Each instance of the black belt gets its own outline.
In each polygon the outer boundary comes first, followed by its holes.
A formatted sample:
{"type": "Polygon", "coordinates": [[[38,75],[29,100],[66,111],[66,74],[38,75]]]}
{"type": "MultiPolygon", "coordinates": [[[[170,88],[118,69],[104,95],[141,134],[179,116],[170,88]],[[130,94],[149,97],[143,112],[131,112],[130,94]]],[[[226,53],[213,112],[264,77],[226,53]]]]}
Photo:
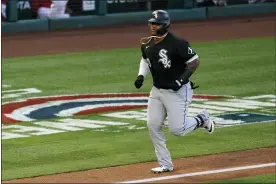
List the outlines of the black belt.
{"type": "MultiPolygon", "coordinates": [[[[199,86],[200,85],[195,85],[195,83],[191,81],[186,82],[188,83],[182,84],[185,85],[190,82],[191,88],[194,89],[198,88],[199,86]]],[[[157,88],[158,89],[164,89],[168,90],[172,88],[170,88],[165,86],[161,86],[154,84],[153,86],[157,88]]]]}

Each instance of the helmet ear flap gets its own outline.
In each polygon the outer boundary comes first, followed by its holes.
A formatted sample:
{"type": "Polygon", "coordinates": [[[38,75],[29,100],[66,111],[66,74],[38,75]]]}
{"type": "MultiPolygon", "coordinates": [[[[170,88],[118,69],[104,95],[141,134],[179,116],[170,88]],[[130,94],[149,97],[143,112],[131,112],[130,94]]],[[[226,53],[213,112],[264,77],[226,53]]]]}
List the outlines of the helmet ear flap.
{"type": "Polygon", "coordinates": [[[164,24],[164,29],[166,29],[167,30],[170,26],[170,21],[167,22],[169,23],[164,24]]]}
{"type": "Polygon", "coordinates": [[[170,28],[171,24],[170,20],[169,22],[168,20],[167,27],[168,28],[170,28]]]}
{"type": "Polygon", "coordinates": [[[168,33],[168,29],[170,26],[170,21],[166,22],[168,23],[162,25],[157,31],[158,36],[159,35],[162,35],[166,33],[167,31],[168,33]]]}

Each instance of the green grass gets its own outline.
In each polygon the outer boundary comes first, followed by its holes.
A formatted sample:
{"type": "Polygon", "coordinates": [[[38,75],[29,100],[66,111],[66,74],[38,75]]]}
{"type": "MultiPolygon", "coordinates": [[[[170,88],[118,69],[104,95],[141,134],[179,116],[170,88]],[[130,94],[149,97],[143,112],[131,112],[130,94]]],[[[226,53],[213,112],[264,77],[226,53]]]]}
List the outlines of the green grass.
{"type": "Polygon", "coordinates": [[[213,182],[211,183],[248,183],[246,184],[251,183],[264,183],[262,184],[268,183],[275,184],[276,182],[276,174],[267,174],[265,175],[254,176],[250,177],[238,178],[230,180],[224,180],[213,182]]]}
{"type": "MultiPolygon", "coordinates": [[[[129,49],[119,49],[115,50],[57,55],[28,57],[4,59],[2,61],[2,84],[7,84],[16,89],[33,87],[43,91],[41,94],[35,94],[39,96],[65,94],[120,92],[149,92],[152,85],[151,76],[148,76],[143,87],[139,91],[133,86],[138,70],[141,56],[139,47],[129,49]]],[[[275,47],[273,38],[261,38],[257,39],[233,40],[192,44],[199,55],[201,60],[200,66],[192,78],[200,87],[195,91],[196,93],[217,94],[225,94],[243,96],[261,94],[275,94],[275,47]]],[[[4,102],[10,99],[3,99],[4,102]]]]}
{"type": "MultiPolygon", "coordinates": [[[[13,139],[2,141],[2,179],[5,180],[23,177],[27,177],[71,171],[84,170],[94,168],[101,168],[111,166],[128,164],[155,160],[155,155],[147,130],[126,131],[122,133],[107,133],[93,132],[86,130],[87,131],[73,132],[41,136],[35,136],[31,138],[13,139]]],[[[177,158],[200,155],[233,151],[251,149],[261,147],[275,146],[275,124],[271,123],[264,123],[261,129],[258,124],[247,125],[227,128],[217,129],[216,133],[211,136],[201,130],[194,132],[183,137],[178,137],[171,135],[166,129],[167,143],[173,158],[177,158]],[[258,132],[257,134],[252,132],[258,132]]]]}
{"type": "MultiPolygon", "coordinates": [[[[40,136],[35,136],[28,138],[2,140],[2,180],[64,172],[76,170],[82,170],[156,160],[155,155],[147,130],[126,130],[120,133],[96,132],[87,129],[82,131],[40,136]]],[[[85,53],[75,53],[71,54],[2,59],[2,84],[11,85],[11,89],[30,88],[42,89],[42,93],[26,95],[22,95],[20,98],[37,96],[93,93],[136,92],[149,92],[152,85],[151,79],[149,75],[140,91],[134,88],[133,83],[137,74],[141,55],[139,48],[133,48],[85,53]]],[[[264,94],[275,94],[275,47],[273,38],[260,38],[255,39],[234,40],[192,44],[194,48],[200,56],[201,60],[200,66],[192,78],[201,87],[195,90],[195,94],[211,94],[244,96],[264,94]]],[[[213,136],[206,135],[205,132],[193,132],[184,137],[175,137],[167,132],[167,143],[173,158],[177,158],[191,156],[264,147],[275,146],[275,123],[264,123],[218,129],[213,136]]],[[[131,120],[125,120],[132,124],[140,125],[146,122],[131,120]]],[[[15,97],[8,99],[2,99],[2,102],[17,100],[15,97]]],[[[93,118],[104,118],[94,115],[86,117],[93,118]]],[[[26,126],[31,123],[21,123],[26,126]]]]}

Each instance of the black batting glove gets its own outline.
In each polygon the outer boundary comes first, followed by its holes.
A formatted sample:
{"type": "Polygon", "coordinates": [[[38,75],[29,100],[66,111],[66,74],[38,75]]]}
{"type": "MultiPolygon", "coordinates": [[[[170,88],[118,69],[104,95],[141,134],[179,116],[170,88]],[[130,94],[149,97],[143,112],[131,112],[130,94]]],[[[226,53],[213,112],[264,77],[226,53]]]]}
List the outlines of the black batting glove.
{"type": "Polygon", "coordinates": [[[174,80],[176,81],[171,81],[173,82],[169,83],[169,88],[170,88],[174,91],[178,91],[182,86],[183,84],[178,80],[174,80]]]}
{"type": "Polygon", "coordinates": [[[198,85],[197,85],[191,81],[190,82],[191,88],[194,89],[198,88],[200,86],[198,85]]]}
{"type": "Polygon", "coordinates": [[[143,75],[139,75],[135,81],[134,84],[137,89],[138,89],[143,85],[144,77],[143,75]]]}

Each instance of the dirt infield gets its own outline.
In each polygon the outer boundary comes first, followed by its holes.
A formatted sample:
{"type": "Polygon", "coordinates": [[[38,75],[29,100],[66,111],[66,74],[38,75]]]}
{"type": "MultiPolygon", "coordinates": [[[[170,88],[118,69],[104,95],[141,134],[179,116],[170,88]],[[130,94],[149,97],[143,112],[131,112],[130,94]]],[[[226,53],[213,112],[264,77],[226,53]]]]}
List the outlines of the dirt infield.
{"type": "MultiPolygon", "coordinates": [[[[251,176],[268,173],[276,173],[275,166],[259,166],[259,168],[254,168],[259,164],[275,163],[276,147],[270,148],[263,148],[252,150],[243,151],[196,157],[192,157],[174,160],[175,168],[173,172],[157,175],[150,173],[150,168],[156,166],[157,162],[142,163],[124,166],[67,173],[8,181],[3,182],[20,183],[83,183],[116,182],[149,179],[147,182],[153,182],[155,177],[157,183],[165,182],[174,183],[190,183],[228,179],[239,177],[251,176]],[[242,166],[252,166],[252,168],[239,168],[242,166]],[[224,172],[220,169],[230,169],[224,172]],[[168,176],[173,176],[172,179],[166,178],[168,176]]],[[[133,47],[138,47],[140,38],[147,35],[147,28],[146,23],[143,25],[130,26],[130,25],[111,27],[92,28],[79,30],[72,30],[41,33],[2,34],[2,58],[39,55],[98,50],[133,47]]],[[[250,17],[233,19],[189,22],[182,22],[172,23],[172,31],[191,42],[221,40],[237,38],[264,37],[272,36],[276,35],[276,15],[271,15],[262,17],[250,17]]]]}

